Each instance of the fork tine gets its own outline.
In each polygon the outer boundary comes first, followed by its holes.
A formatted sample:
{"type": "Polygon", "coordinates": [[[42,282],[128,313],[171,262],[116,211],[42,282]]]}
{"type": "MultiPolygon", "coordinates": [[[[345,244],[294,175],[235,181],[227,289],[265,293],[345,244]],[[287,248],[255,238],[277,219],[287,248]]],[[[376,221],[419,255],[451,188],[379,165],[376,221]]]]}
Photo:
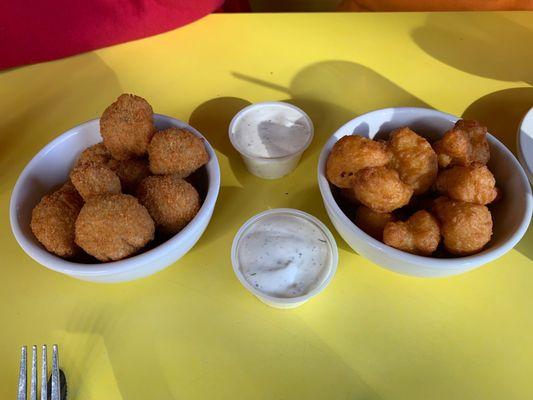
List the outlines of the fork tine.
{"type": "Polygon", "coordinates": [[[24,345],[21,350],[20,368],[17,400],[26,400],[27,381],[26,368],[27,349],[24,345]]]}
{"type": "Polygon", "coordinates": [[[52,371],[51,395],[51,400],[60,400],[60,386],[59,377],[58,354],[58,347],[54,343],[53,348],[52,371]]]}
{"type": "Polygon", "coordinates": [[[47,388],[47,379],[48,375],[47,370],[47,346],[43,344],[42,349],[42,361],[41,370],[42,368],[41,375],[41,400],[47,400],[48,391],[47,388]]]}
{"type": "Polygon", "coordinates": [[[32,347],[32,361],[31,370],[30,391],[30,400],[37,400],[37,348],[34,344],[32,347]]]}

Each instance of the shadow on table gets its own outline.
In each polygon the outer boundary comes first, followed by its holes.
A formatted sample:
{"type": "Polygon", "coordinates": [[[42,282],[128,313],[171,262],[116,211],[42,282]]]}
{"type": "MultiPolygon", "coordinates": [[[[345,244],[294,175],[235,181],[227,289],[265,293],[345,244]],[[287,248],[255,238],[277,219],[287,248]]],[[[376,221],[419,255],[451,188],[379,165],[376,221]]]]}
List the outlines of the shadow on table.
{"type": "Polygon", "coordinates": [[[43,64],[37,69],[31,67],[25,68],[16,68],[0,72],[0,83],[3,79],[10,78],[11,88],[17,88],[17,93],[11,93],[4,88],[3,101],[18,105],[16,107],[11,106],[12,114],[8,115],[4,114],[0,120],[0,192],[10,189],[16,177],[35,154],[50,141],[68,129],[86,120],[98,116],[91,113],[93,109],[103,110],[122,90],[116,74],[94,53],[87,53],[81,56],[69,58],[57,63],[52,62],[43,64]]]}
{"type": "Polygon", "coordinates": [[[498,80],[518,82],[522,81],[533,85],[533,53],[530,48],[533,41],[533,34],[532,30],[513,21],[501,14],[495,13],[467,13],[468,18],[457,18],[455,13],[430,13],[427,18],[424,26],[415,29],[412,33],[413,40],[428,54],[441,62],[468,73],[498,80]]]}

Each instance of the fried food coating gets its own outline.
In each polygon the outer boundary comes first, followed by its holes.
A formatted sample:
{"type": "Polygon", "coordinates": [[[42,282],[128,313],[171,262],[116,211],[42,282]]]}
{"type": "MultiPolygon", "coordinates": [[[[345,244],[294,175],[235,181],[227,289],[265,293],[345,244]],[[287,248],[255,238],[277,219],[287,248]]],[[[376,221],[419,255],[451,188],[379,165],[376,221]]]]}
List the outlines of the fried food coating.
{"type": "Polygon", "coordinates": [[[70,181],[52,193],[44,196],[34,208],[32,212],[32,216],[30,226],[33,233],[37,239],[48,251],[61,257],[68,258],[72,257],[78,254],[81,250],[75,243],[75,222],[83,205],[83,200],[70,181]]]}
{"type": "Polygon", "coordinates": [[[105,165],[92,162],[86,162],[75,167],[70,174],[70,178],[74,186],[85,201],[87,201],[93,196],[109,193],[121,193],[121,184],[118,177],[110,168],[105,165]]]}
{"type": "Polygon", "coordinates": [[[110,166],[109,164],[112,159],[111,153],[109,151],[102,142],[100,142],[85,149],[80,155],[77,161],[76,166],[87,163],[103,164],[104,165],[110,166]]]}
{"type": "Polygon", "coordinates": [[[435,185],[438,192],[454,200],[484,205],[488,204],[494,201],[498,195],[498,191],[495,186],[496,182],[494,176],[486,166],[480,163],[473,163],[468,166],[462,166],[458,165],[440,172],[435,185]]]}
{"type": "Polygon", "coordinates": [[[386,224],[391,221],[395,219],[393,215],[389,213],[380,213],[376,212],[369,208],[365,206],[359,206],[356,211],[355,218],[355,224],[366,233],[371,236],[378,240],[383,240],[383,231],[386,224]]]}
{"type": "Polygon", "coordinates": [[[146,153],[148,145],[155,131],[153,120],[153,110],[149,103],[141,97],[129,94],[122,94],[114,103],[107,107],[100,119],[100,130],[106,147],[115,159],[119,160],[123,160],[142,156],[146,153]]]}
{"type": "Polygon", "coordinates": [[[438,156],[438,163],[441,168],[445,168],[449,166],[458,165],[467,166],[474,162],[485,164],[489,161],[490,155],[490,150],[486,136],[487,132],[487,128],[476,121],[472,120],[459,120],[452,129],[446,132],[442,138],[433,145],[434,149],[438,156]]]}
{"type": "Polygon", "coordinates": [[[129,160],[117,161],[113,168],[112,168],[117,175],[119,177],[123,192],[135,195],[138,186],[143,179],[151,175],[147,159],[127,159],[129,160]]]}
{"type": "Polygon", "coordinates": [[[89,254],[103,262],[119,260],[129,256],[139,251],[154,238],[155,227],[153,221],[145,207],[140,204],[134,196],[122,194],[107,194],[91,197],[85,204],[81,210],[75,224],[75,240],[78,245],[89,254]]]}
{"type": "Polygon", "coordinates": [[[153,175],[144,179],[140,184],[137,192],[139,201],[147,208],[157,227],[164,234],[169,235],[177,233],[189,223],[199,211],[200,205],[200,198],[198,193],[194,187],[186,181],[175,175],[153,175]]]}
{"type": "Polygon", "coordinates": [[[386,167],[373,167],[360,170],[354,175],[353,186],[354,193],[357,199],[364,205],[377,212],[386,213],[391,212],[396,209],[407,205],[413,193],[413,189],[401,181],[397,171],[386,167]]]}
{"type": "Polygon", "coordinates": [[[150,170],[155,174],[174,174],[184,179],[209,161],[209,156],[205,147],[203,140],[187,130],[172,127],[155,133],[148,147],[149,161],[150,170]]]}
{"type": "Polygon", "coordinates": [[[415,196],[421,194],[427,191],[431,186],[437,177],[438,169],[437,155],[427,140],[416,133],[407,127],[402,127],[391,132],[388,144],[390,150],[392,154],[392,158],[390,166],[398,171],[402,181],[413,188],[415,196]]]}
{"type": "Polygon", "coordinates": [[[384,228],[383,235],[383,239],[384,243],[392,247],[414,254],[427,256],[432,254],[437,248],[441,238],[439,222],[429,211],[421,210],[416,212],[406,221],[388,222],[384,228]]]}
{"type": "Polygon", "coordinates": [[[329,182],[340,188],[350,188],[353,182],[355,173],[364,168],[384,166],[389,163],[391,156],[385,143],[376,141],[357,135],[349,135],[343,137],[336,142],[331,151],[328,157],[326,165],[326,175],[329,182]]]}
{"type": "Polygon", "coordinates": [[[433,210],[441,224],[441,231],[444,241],[445,248],[451,253],[457,255],[469,255],[474,254],[482,250],[485,245],[491,240],[493,224],[491,213],[486,206],[452,200],[445,197],[439,197],[435,202],[433,210]]]}

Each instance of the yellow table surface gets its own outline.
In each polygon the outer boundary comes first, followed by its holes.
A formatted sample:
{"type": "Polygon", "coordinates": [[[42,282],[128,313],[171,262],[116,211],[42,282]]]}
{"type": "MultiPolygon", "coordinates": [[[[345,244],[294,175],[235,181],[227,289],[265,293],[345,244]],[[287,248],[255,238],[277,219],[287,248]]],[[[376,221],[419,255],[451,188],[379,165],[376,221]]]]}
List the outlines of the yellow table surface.
{"type": "Polygon", "coordinates": [[[263,305],[239,284],[230,265],[230,247],[237,228],[255,213],[274,207],[293,207],[312,213],[334,230],[324,211],[315,178],[318,154],[326,139],[343,123],[365,111],[392,106],[423,106],[481,120],[515,152],[515,133],[520,118],[533,103],[533,13],[304,14],[216,15],[166,34],[57,61],[0,72],[0,245],[1,263],[0,318],[0,398],[15,398],[20,345],[58,343],[73,399],[533,399],[533,229],[514,250],[489,265],[461,276],[432,280],[392,274],[357,255],[336,234],[340,255],[339,271],[324,293],[295,310],[278,310],[263,305]],[[147,97],[155,111],[185,120],[200,130],[217,150],[222,172],[222,186],[213,219],[199,243],[177,263],[152,277],[129,283],[110,285],[82,282],[40,267],[20,249],[10,231],[8,209],[10,194],[19,172],[41,147],[70,127],[97,116],[123,91],[147,97]],[[227,124],[234,113],[250,102],[287,99],[308,111],[316,126],[315,140],[295,172],[281,180],[265,181],[249,175],[227,139],[227,124]]]}

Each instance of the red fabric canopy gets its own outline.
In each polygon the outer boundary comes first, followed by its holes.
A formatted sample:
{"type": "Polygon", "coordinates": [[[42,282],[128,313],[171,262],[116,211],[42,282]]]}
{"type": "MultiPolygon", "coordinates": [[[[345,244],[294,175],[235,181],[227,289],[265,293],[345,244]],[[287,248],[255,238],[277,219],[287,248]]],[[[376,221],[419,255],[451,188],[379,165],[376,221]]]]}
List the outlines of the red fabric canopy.
{"type": "Polygon", "coordinates": [[[243,0],[226,1],[222,0],[6,0],[0,2],[0,69],[56,59],[115,44],[149,36],[177,28],[200,18],[216,10],[229,11],[248,11],[247,2],[243,0]]]}

